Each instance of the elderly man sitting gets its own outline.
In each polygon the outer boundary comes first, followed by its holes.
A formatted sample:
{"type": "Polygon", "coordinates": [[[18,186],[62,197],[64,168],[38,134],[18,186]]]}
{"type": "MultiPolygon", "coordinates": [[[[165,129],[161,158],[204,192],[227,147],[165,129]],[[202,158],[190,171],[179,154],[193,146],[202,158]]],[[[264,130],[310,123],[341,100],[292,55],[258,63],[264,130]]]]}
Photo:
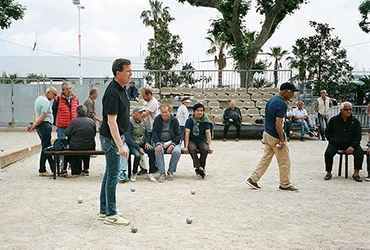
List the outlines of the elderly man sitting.
{"type": "Polygon", "coordinates": [[[310,137],[313,137],[314,135],[310,130],[307,123],[308,116],[308,112],[303,107],[303,101],[298,101],[297,106],[297,108],[294,108],[292,112],[292,119],[294,124],[302,126],[301,127],[301,135],[300,140],[303,141],[304,141],[304,137],[305,133],[309,134],[310,137]]]}
{"type": "Polygon", "coordinates": [[[162,104],[161,109],[161,114],[156,117],[153,124],[152,138],[155,146],[155,155],[156,165],[160,174],[158,181],[160,183],[164,181],[166,177],[164,157],[164,153],[171,154],[171,157],[167,174],[167,179],[172,182],[173,178],[173,173],[176,172],[177,165],[181,155],[181,147],[180,143],[181,139],[180,128],[178,120],[171,114],[172,110],[171,106],[166,104],[162,104]]]}
{"type": "Polygon", "coordinates": [[[358,182],[363,182],[358,171],[362,169],[363,157],[363,150],[360,145],[361,137],[361,125],[358,119],[355,118],[352,114],[352,104],[349,102],[343,102],[341,105],[340,112],[338,115],[331,118],[325,131],[325,135],[329,142],[329,144],[325,152],[325,161],[326,169],[327,173],[324,178],[326,180],[330,180],[332,176],[331,171],[332,171],[333,159],[338,150],[345,150],[347,154],[353,154],[354,158],[354,170],[353,179],[358,182]]]}

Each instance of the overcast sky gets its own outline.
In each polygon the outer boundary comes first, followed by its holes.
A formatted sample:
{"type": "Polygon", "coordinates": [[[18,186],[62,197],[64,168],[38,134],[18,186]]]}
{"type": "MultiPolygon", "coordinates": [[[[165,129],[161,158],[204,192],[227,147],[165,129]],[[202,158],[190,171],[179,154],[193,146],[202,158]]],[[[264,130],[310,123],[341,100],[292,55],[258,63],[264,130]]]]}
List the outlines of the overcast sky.
{"type": "MultiPolygon", "coordinates": [[[[0,56],[19,55],[42,56],[56,55],[44,51],[70,56],[78,56],[78,10],[71,0],[18,0],[22,5],[26,5],[27,9],[24,19],[13,23],[9,30],[0,30],[0,56]],[[31,50],[35,41],[37,41],[36,51],[31,50]]],[[[86,8],[81,11],[82,57],[98,56],[129,57],[138,57],[145,54],[148,39],[152,37],[153,33],[152,29],[143,25],[140,16],[142,11],[150,9],[149,0],[113,0],[95,1],[81,0],[81,4],[86,8]]],[[[370,70],[370,35],[361,31],[358,26],[360,15],[357,9],[362,0],[311,0],[309,4],[304,5],[291,16],[286,18],[272,37],[264,46],[264,51],[269,51],[269,47],[281,46],[289,52],[296,39],[312,35],[314,31],[309,25],[310,20],[323,23],[327,23],[334,28],[333,34],[341,38],[343,47],[348,51],[348,59],[355,70],[370,70]]],[[[163,0],[163,6],[170,6],[170,12],[175,19],[170,26],[171,32],[180,36],[184,46],[182,62],[191,62],[198,69],[214,69],[213,63],[202,62],[213,58],[204,53],[210,46],[209,42],[204,38],[211,19],[217,18],[219,15],[216,9],[193,7],[188,4],[181,4],[174,0],[163,0]]],[[[258,29],[261,16],[254,14],[248,17],[247,24],[249,29],[258,29]]]]}

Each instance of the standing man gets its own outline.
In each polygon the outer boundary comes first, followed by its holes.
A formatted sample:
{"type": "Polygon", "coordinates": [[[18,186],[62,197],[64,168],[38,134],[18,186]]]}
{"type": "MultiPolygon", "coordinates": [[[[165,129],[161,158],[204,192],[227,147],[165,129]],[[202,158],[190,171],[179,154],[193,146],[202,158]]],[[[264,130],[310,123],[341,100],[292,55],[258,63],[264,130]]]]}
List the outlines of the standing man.
{"type": "Polygon", "coordinates": [[[94,87],[90,89],[89,95],[85,100],[83,103],[86,107],[87,109],[87,116],[100,124],[102,123],[102,119],[99,118],[96,113],[95,104],[95,100],[98,98],[99,94],[99,89],[95,87],[94,87]]]}
{"type": "MultiPolygon", "coordinates": [[[[152,90],[148,88],[142,88],[141,91],[141,96],[145,102],[144,105],[145,112],[144,110],[143,116],[150,138],[152,135],[153,125],[155,117],[158,115],[159,111],[159,105],[157,100],[153,95],[152,90]]],[[[147,169],[142,169],[136,174],[138,175],[142,175],[146,173],[147,173],[147,169]]],[[[155,177],[149,176],[150,179],[153,179],[155,177]]],[[[151,137],[151,141],[152,143],[152,139],[151,137]]],[[[140,166],[143,167],[145,166],[140,166]]]]}
{"type": "MultiPolygon", "coordinates": [[[[72,92],[72,85],[68,82],[64,82],[62,85],[62,91],[59,96],[55,98],[52,108],[54,117],[54,121],[57,128],[56,130],[58,139],[66,139],[65,130],[68,126],[71,120],[77,117],[76,108],[79,103],[78,97],[72,92]]],[[[67,175],[67,166],[68,162],[64,161],[63,169],[60,175],[66,177],[67,175]]],[[[58,156],[58,161],[61,162],[61,156],[58,156]]]]}
{"type": "Polygon", "coordinates": [[[114,61],[112,67],[114,78],[110,83],[106,89],[102,99],[103,109],[103,121],[100,130],[101,149],[105,151],[106,167],[101,187],[100,196],[100,211],[98,215],[98,220],[104,220],[104,223],[108,224],[123,225],[127,226],[130,222],[117,213],[116,204],[116,188],[118,179],[120,164],[120,157],[128,158],[129,150],[124,138],[129,125],[130,111],[130,104],[125,87],[125,86],[130,80],[132,73],[130,60],[119,58],[114,61]]]}
{"type": "Polygon", "coordinates": [[[127,89],[127,91],[130,101],[138,101],[139,99],[138,100],[139,93],[138,89],[135,85],[135,83],[136,82],[132,81],[131,80],[130,85],[127,89]]]}
{"type": "Polygon", "coordinates": [[[362,169],[363,157],[363,150],[360,145],[361,139],[361,125],[358,119],[352,115],[352,104],[349,102],[343,102],[341,105],[340,112],[339,114],[331,118],[325,131],[325,134],[329,142],[329,143],[325,152],[325,165],[327,173],[324,178],[324,180],[330,180],[332,176],[331,172],[333,163],[333,157],[337,154],[338,150],[345,150],[347,154],[353,154],[354,158],[354,170],[353,179],[357,182],[363,182],[358,171],[362,169]]]}
{"type": "Polygon", "coordinates": [[[295,91],[299,91],[292,83],[286,82],[281,85],[279,94],[271,98],[267,103],[265,109],[265,128],[263,133],[264,153],[257,167],[246,182],[248,185],[254,189],[260,189],[260,187],[257,183],[266,171],[270,164],[273,156],[275,155],[279,168],[280,181],[279,190],[294,191],[298,191],[298,189],[291,185],[290,178],[290,167],[291,167],[288,144],[285,141],[283,127],[283,119],[287,111],[286,101],[290,100],[293,96],[295,91]]]}
{"type": "Polygon", "coordinates": [[[317,99],[314,106],[314,110],[318,113],[318,118],[320,126],[320,134],[323,142],[324,140],[325,142],[325,129],[328,123],[329,113],[330,110],[333,104],[331,98],[330,98],[326,96],[327,94],[326,90],[321,90],[320,93],[321,96],[317,99]]]}
{"type": "Polygon", "coordinates": [[[49,87],[44,94],[35,99],[34,106],[34,120],[33,124],[27,127],[27,131],[30,132],[36,129],[36,130],[41,141],[41,150],[39,164],[39,176],[51,176],[53,175],[46,170],[46,161],[47,159],[51,168],[53,161],[52,156],[46,156],[43,150],[45,148],[51,146],[51,138],[53,119],[53,115],[51,107],[52,106],[51,102],[58,94],[56,88],[52,87],[49,87]]]}
{"type": "Polygon", "coordinates": [[[180,143],[181,139],[180,131],[180,127],[177,119],[171,114],[172,110],[171,106],[167,104],[161,104],[161,114],[156,117],[153,124],[152,139],[155,146],[155,155],[156,165],[160,174],[159,180],[157,181],[161,183],[165,180],[166,176],[164,157],[164,153],[171,154],[171,157],[167,174],[167,179],[172,182],[173,178],[173,173],[176,172],[178,162],[180,158],[181,154],[181,147],[180,143]]]}

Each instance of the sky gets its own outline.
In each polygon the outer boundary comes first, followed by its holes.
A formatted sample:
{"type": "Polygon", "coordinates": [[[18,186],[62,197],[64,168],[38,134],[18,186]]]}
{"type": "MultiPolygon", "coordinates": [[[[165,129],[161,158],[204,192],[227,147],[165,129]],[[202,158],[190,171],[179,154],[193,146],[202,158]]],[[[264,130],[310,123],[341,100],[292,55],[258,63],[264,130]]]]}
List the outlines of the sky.
{"type": "MultiPolygon", "coordinates": [[[[19,21],[14,21],[9,30],[0,30],[0,56],[51,56],[60,55],[78,58],[78,9],[71,0],[18,0],[19,3],[27,7],[24,19],[19,21]],[[32,49],[36,41],[36,50],[32,49]]],[[[144,26],[140,17],[141,12],[150,9],[149,0],[113,0],[95,1],[81,0],[81,4],[86,8],[81,9],[81,49],[83,58],[102,56],[107,57],[123,57],[127,58],[145,56],[147,43],[153,35],[153,29],[144,26]]],[[[342,40],[342,47],[347,50],[347,58],[356,71],[370,70],[370,34],[363,33],[358,26],[360,15],[357,9],[362,0],[310,0],[309,4],[304,5],[292,15],[284,19],[270,40],[264,45],[263,49],[266,53],[270,47],[279,46],[286,50],[291,51],[296,39],[313,35],[315,30],[308,25],[310,20],[322,23],[328,23],[330,27],[335,28],[332,34],[342,40]]],[[[191,62],[196,69],[216,69],[211,61],[213,57],[204,53],[211,45],[205,38],[212,19],[218,18],[220,15],[215,9],[189,6],[189,4],[181,4],[176,0],[163,0],[163,6],[170,6],[170,13],[175,19],[170,25],[170,32],[179,35],[184,47],[181,63],[191,62]]],[[[259,30],[259,24],[263,17],[256,14],[253,6],[247,18],[247,27],[251,30],[259,30]]],[[[232,64],[230,59],[227,67],[231,68],[232,64]]],[[[265,56],[261,56],[262,59],[269,58],[265,56]]],[[[283,67],[287,67],[286,62],[283,67]]]]}

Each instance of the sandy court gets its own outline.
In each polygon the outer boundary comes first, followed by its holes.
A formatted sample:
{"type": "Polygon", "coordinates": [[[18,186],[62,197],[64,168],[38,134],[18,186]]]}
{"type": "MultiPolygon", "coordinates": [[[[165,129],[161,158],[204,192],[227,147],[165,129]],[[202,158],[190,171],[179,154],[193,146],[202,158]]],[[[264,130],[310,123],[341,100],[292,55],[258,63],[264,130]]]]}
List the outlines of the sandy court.
{"type": "MultiPolygon", "coordinates": [[[[174,181],[162,183],[150,183],[147,177],[138,177],[138,181],[117,185],[117,209],[132,223],[128,227],[106,225],[95,217],[99,209],[99,194],[101,181],[105,166],[105,156],[99,156],[91,160],[90,176],[86,177],[62,178],[54,179],[38,177],[38,153],[11,165],[0,171],[0,249],[370,249],[370,218],[369,214],[370,198],[370,182],[358,183],[351,179],[337,176],[338,156],[334,159],[333,180],[324,181],[323,153],[326,147],[326,142],[307,139],[305,143],[294,139],[289,143],[292,163],[292,183],[300,189],[298,193],[279,191],[278,169],[275,159],[260,182],[261,190],[252,190],[244,182],[254,169],[263,153],[263,146],[259,139],[237,141],[229,140],[225,143],[219,140],[213,142],[214,154],[208,157],[206,180],[197,179],[193,171],[190,155],[182,155],[174,181]],[[130,231],[132,225],[139,227],[136,235],[130,231]],[[194,219],[192,224],[185,223],[188,216],[194,219]],[[78,197],[83,197],[83,203],[78,203],[78,197]],[[196,194],[192,195],[190,190],[196,190],[196,194]],[[131,187],[135,187],[135,192],[131,192],[131,187]]],[[[349,176],[353,173],[353,160],[350,156],[349,176]]],[[[363,178],[367,175],[365,162],[360,173],[363,178]]],[[[168,167],[169,157],[165,156],[166,162],[168,167]]],[[[362,145],[366,145],[364,136],[362,145]]]]}

